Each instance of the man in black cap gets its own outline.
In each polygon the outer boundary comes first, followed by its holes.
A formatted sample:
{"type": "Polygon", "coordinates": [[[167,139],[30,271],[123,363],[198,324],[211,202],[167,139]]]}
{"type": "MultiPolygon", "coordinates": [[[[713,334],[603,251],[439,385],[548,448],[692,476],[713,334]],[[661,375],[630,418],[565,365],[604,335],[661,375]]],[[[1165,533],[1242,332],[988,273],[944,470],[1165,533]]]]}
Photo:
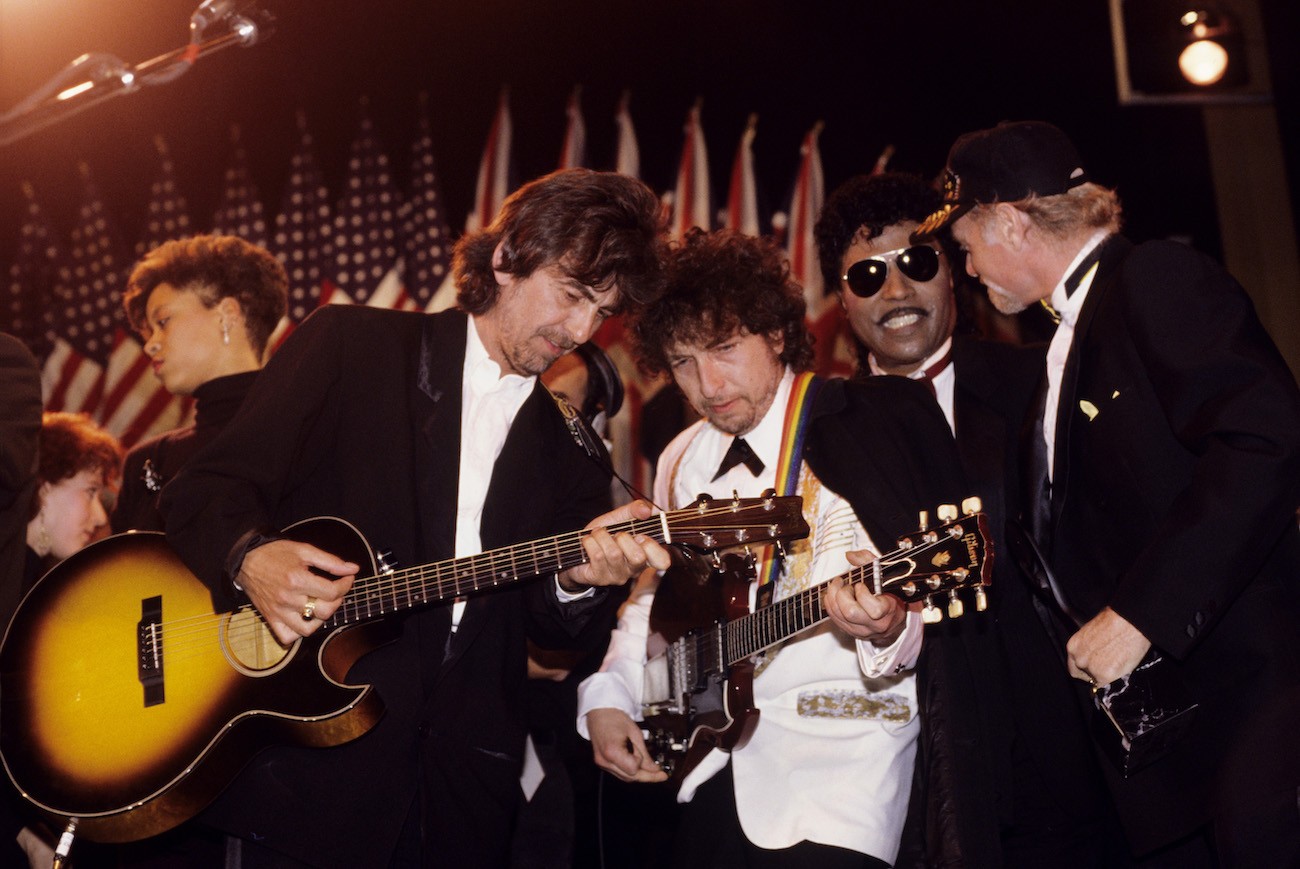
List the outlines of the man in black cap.
{"type": "Polygon", "coordinates": [[[1021,519],[1047,570],[1035,572],[1061,611],[1072,619],[1066,651],[1071,676],[1098,687],[1128,676],[1154,650],[1185,684],[1198,705],[1190,724],[1164,755],[1125,777],[1104,763],[1132,850],[1144,866],[1300,866],[1300,755],[1292,742],[1300,727],[1300,619],[1282,587],[1300,574],[1300,542],[1293,511],[1300,498],[1300,391],[1240,286],[1216,263],[1185,246],[1160,240],[1135,246],[1118,234],[1120,207],[1115,193],[1090,181],[1070,140],[1051,124],[1024,121],[964,135],[952,147],[945,173],[943,206],[920,226],[912,239],[928,238],[947,224],[967,255],[967,271],[983,280],[995,305],[1009,314],[1036,302],[1049,303],[1060,321],[1048,352],[1042,400],[1026,425],[1022,477],[1028,488],[1021,519]]]}

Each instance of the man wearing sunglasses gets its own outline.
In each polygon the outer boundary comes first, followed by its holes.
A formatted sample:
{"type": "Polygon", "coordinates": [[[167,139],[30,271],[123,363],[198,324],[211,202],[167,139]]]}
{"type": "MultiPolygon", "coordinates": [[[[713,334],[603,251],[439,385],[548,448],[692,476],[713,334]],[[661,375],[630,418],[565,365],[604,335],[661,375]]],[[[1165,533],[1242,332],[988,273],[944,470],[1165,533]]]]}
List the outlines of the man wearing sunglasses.
{"type": "Polygon", "coordinates": [[[960,255],[946,235],[913,243],[909,236],[941,203],[940,193],[921,177],[901,172],[851,178],[829,196],[814,230],[826,286],[836,288],[858,344],[859,377],[893,374],[929,382],[954,434],[969,493],[980,496],[994,535],[994,580],[989,612],[973,616],[980,630],[935,631],[928,635],[918,673],[927,702],[922,711],[923,757],[946,758],[924,769],[929,811],[922,823],[926,856],[940,863],[965,859],[966,865],[1016,867],[1088,867],[1101,865],[1114,837],[1106,835],[1106,798],[1088,751],[1088,736],[1071,700],[1069,680],[1053,656],[1051,642],[1035,614],[1029,592],[1009,560],[1002,557],[1005,519],[1016,514],[1017,435],[1042,367],[1043,350],[980,340],[958,328],[959,310],[953,276],[961,267],[960,255]]]}
{"type": "Polygon", "coordinates": [[[1300,576],[1300,538],[1293,513],[1300,498],[1300,391],[1241,287],[1216,263],[1186,246],[1161,240],[1134,245],[1118,234],[1120,205],[1113,191],[1092,183],[1074,146],[1059,129],[1041,122],[1019,122],[963,135],[949,151],[942,205],[912,237],[923,241],[947,226],[967,253],[967,271],[983,280],[998,307],[1008,313],[1040,301],[1049,303],[1061,320],[1047,354],[1045,387],[1027,426],[1021,478],[1029,482],[1022,520],[1050,570],[1056,598],[1080,626],[1064,648],[1080,692],[1129,676],[1149,652],[1157,649],[1199,705],[1188,727],[1163,756],[1126,776],[1102,764],[1139,866],[1300,866],[1300,750],[1300,618],[1284,590],[1300,576]]]}

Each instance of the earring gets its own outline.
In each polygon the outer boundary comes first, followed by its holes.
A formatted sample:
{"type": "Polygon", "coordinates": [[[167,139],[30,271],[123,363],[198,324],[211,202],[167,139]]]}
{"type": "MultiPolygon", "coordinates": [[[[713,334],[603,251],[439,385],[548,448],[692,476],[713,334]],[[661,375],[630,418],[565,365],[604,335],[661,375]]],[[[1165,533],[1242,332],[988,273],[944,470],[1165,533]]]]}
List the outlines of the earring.
{"type": "Polygon", "coordinates": [[[51,546],[51,539],[46,524],[46,520],[42,510],[40,517],[40,526],[38,531],[37,546],[38,554],[43,556],[49,553],[51,546]]]}
{"type": "Polygon", "coordinates": [[[223,342],[225,345],[229,345],[230,339],[228,322],[224,320],[222,322],[223,342]]]}

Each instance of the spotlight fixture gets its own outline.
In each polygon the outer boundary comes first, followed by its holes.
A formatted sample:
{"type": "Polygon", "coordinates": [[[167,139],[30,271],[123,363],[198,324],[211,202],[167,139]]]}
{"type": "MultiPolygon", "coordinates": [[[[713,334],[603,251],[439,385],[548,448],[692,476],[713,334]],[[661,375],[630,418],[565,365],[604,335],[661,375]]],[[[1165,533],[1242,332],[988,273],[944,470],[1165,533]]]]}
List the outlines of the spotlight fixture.
{"type": "Polygon", "coordinates": [[[1117,77],[1121,104],[1149,103],[1262,101],[1268,99],[1267,85],[1252,81],[1248,43],[1239,10],[1246,5],[1239,0],[1110,0],[1117,77]]]}

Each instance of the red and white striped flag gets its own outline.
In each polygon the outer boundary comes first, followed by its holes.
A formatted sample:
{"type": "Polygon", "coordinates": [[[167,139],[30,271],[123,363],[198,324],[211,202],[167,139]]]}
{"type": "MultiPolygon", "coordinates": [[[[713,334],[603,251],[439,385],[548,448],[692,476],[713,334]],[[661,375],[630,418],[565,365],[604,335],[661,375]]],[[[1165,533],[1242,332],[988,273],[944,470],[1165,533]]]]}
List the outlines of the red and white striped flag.
{"type": "Polygon", "coordinates": [[[670,238],[681,239],[691,227],[699,227],[709,231],[712,224],[712,209],[707,151],[700,119],[702,100],[698,100],[690,110],[684,129],[684,142],[672,205],[673,209],[670,225],[670,238]]]}
{"type": "Polygon", "coordinates": [[[824,201],[824,182],[818,141],[823,125],[820,121],[805,135],[800,148],[800,161],[788,214],[786,245],[792,276],[804,289],[809,329],[815,340],[815,371],[825,376],[850,376],[853,369],[853,354],[848,337],[848,325],[842,309],[835,297],[826,295],[813,232],[824,201]]]}
{"type": "Polygon", "coordinates": [[[378,142],[364,103],[359,132],[352,143],[345,191],[335,212],[333,245],[336,267],[331,271],[335,291],[329,299],[322,298],[322,303],[351,302],[379,307],[409,307],[398,272],[399,244],[401,236],[401,195],[393,179],[388,159],[378,142]]]}
{"type": "Polygon", "coordinates": [[[478,173],[474,206],[467,219],[465,233],[474,233],[486,228],[492,223],[505,199],[511,191],[510,178],[510,162],[512,142],[512,130],[508,102],[508,93],[504,88],[499,95],[498,107],[484,149],[478,173]]]}
{"type": "Polygon", "coordinates": [[[634,178],[640,178],[640,168],[639,149],[634,126],[629,111],[630,92],[624,91],[620,98],[615,117],[617,128],[616,172],[634,178]]]}
{"type": "Polygon", "coordinates": [[[757,189],[753,163],[753,143],[756,133],[757,114],[751,114],[737,149],[733,164],[724,226],[729,230],[751,236],[756,236],[760,234],[757,198],[757,189]]]}
{"type": "Polygon", "coordinates": [[[52,307],[55,301],[55,278],[59,258],[56,237],[36,198],[34,189],[30,183],[22,182],[22,191],[26,202],[24,223],[21,230],[18,253],[8,272],[8,289],[3,302],[8,325],[5,329],[24,343],[39,361],[46,359],[52,350],[52,307]]]}
{"type": "Polygon", "coordinates": [[[827,305],[814,239],[813,229],[824,200],[824,181],[818,143],[823,124],[819,121],[805,136],[800,146],[800,162],[788,212],[786,247],[793,277],[803,287],[810,317],[815,319],[827,305]]]}
{"type": "Polygon", "coordinates": [[[291,326],[278,330],[272,341],[273,347],[316,307],[323,293],[322,285],[333,258],[333,237],[332,210],[327,189],[322,180],[314,155],[314,144],[304,113],[300,111],[297,116],[299,142],[297,150],[291,160],[291,173],[274,223],[275,229],[271,250],[285,267],[289,281],[288,318],[291,326]]]}
{"type": "Polygon", "coordinates": [[[406,293],[416,308],[433,311],[452,306],[455,299],[454,283],[451,279],[452,242],[436,174],[426,95],[422,94],[418,131],[412,150],[410,185],[403,212],[403,271],[406,293]]]}
{"type": "MultiPolygon", "coordinates": [[[[118,338],[108,366],[106,395],[101,415],[101,423],[128,447],[152,435],[178,427],[188,415],[193,403],[189,398],[172,396],[150,370],[150,362],[137,336],[126,327],[118,338]]],[[[136,260],[165,242],[188,236],[191,230],[187,206],[175,185],[174,167],[164,140],[159,136],[154,139],[159,159],[158,172],[152,184],[145,230],[135,246],[136,260]]],[[[123,290],[129,273],[129,267],[123,271],[123,290]]]]}
{"type": "Polygon", "coordinates": [[[581,86],[575,86],[568,99],[566,106],[566,130],[561,152],[558,168],[561,170],[584,167],[586,162],[586,130],[580,104],[581,86]]]}

